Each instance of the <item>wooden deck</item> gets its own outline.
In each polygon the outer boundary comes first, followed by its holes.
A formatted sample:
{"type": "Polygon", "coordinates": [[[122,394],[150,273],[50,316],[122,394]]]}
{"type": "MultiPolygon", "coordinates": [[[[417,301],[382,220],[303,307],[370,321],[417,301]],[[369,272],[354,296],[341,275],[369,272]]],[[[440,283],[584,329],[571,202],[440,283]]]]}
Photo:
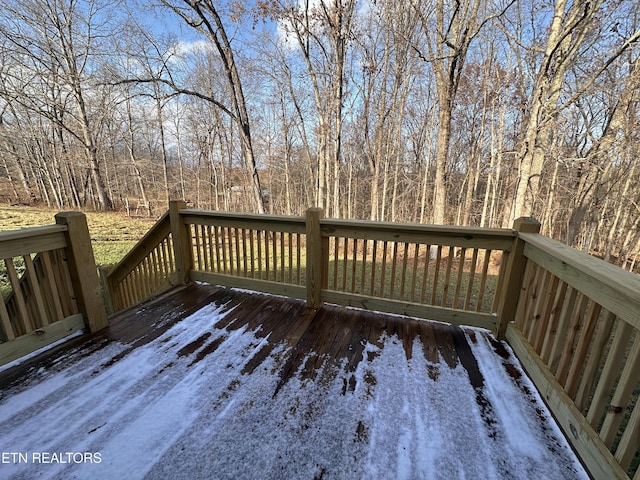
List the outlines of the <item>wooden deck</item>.
{"type": "Polygon", "coordinates": [[[461,478],[584,478],[584,473],[553,424],[511,351],[484,331],[328,305],[315,312],[302,301],[194,283],[112,317],[108,329],[79,338],[0,374],[0,447],[3,452],[25,452],[27,460],[0,464],[0,476],[22,478],[39,475],[45,478],[195,478],[461,478]],[[100,462],[35,462],[33,452],[98,452],[100,462]],[[30,406],[20,406],[21,398],[30,398],[30,406]],[[42,422],[55,424],[45,429],[39,434],[42,422]]]}

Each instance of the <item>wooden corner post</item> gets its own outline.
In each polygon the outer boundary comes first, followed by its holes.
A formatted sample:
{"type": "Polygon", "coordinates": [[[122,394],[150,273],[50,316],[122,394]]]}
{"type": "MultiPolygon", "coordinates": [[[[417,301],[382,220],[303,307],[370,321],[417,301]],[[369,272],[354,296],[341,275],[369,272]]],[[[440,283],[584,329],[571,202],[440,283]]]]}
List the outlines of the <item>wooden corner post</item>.
{"type": "Polygon", "coordinates": [[[108,322],[100,286],[96,264],[85,215],[80,212],[62,212],[55,215],[56,223],[68,226],[65,234],[66,244],[65,251],[72,284],[77,306],[79,310],[83,315],[91,332],[97,331],[108,326],[108,322]]]}
{"type": "Polygon", "coordinates": [[[190,279],[189,277],[192,266],[191,243],[190,234],[188,228],[184,223],[178,210],[186,208],[186,203],[182,201],[170,201],[169,206],[169,214],[174,254],[178,284],[183,285],[187,284],[190,279]]]}
{"type": "MultiPolygon", "coordinates": [[[[508,323],[514,320],[516,313],[520,295],[522,288],[522,284],[526,263],[526,258],[524,255],[524,249],[525,243],[518,235],[514,239],[512,248],[508,255],[503,286],[497,309],[497,319],[495,337],[503,340],[508,323]]],[[[539,233],[541,225],[534,217],[520,217],[514,221],[513,229],[519,233],[539,233]]]]}
{"type": "Polygon", "coordinates": [[[323,209],[315,207],[309,208],[306,212],[306,280],[307,306],[314,309],[319,309],[322,304],[322,288],[326,288],[328,267],[327,262],[328,244],[327,239],[323,239],[321,230],[320,221],[323,217],[323,209]]]}

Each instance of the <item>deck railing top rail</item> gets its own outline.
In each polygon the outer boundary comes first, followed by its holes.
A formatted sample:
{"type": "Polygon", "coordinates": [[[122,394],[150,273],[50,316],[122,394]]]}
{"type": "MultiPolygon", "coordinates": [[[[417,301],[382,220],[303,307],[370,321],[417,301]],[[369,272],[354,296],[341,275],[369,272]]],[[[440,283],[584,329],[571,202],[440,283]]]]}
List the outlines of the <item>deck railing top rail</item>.
{"type": "Polygon", "coordinates": [[[0,232],[0,241],[2,258],[16,257],[42,251],[53,250],[66,246],[64,234],[67,230],[66,225],[50,225],[48,226],[32,227],[11,231],[0,232]]]}

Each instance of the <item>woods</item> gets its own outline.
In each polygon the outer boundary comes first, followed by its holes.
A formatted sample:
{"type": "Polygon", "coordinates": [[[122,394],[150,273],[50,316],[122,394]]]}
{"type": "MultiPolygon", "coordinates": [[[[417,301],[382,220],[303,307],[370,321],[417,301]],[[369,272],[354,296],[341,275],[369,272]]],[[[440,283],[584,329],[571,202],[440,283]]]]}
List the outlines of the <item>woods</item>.
{"type": "Polygon", "coordinates": [[[61,209],[125,210],[142,204],[154,214],[165,211],[169,199],[182,199],[199,208],[301,215],[308,206],[321,206],[332,217],[496,227],[511,226],[514,218],[532,215],[540,220],[545,234],[630,268],[640,250],[640,208],[638,136],[640,5],[630,0],[557,0],[543,4],[527,0],[413,0],[409,2],[358,0],[302,0],[117,2],[100,0],[0,0],[0,201],[13,204],[42,204],[61,209]]]}

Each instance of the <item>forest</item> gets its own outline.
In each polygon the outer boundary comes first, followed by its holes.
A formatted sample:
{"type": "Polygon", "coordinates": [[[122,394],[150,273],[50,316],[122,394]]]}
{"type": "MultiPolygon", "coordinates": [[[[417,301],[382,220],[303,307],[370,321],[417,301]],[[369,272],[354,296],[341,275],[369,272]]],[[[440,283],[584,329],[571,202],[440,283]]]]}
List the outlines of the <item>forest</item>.
{"type": "Polygon", "coordinates": [[[158,215],[166,210],[169,199],[183,199],[195,208],[300,215],[310,206],[322,206],[329,217],[509,228],[516,217],[533,216],[542,223],[542,233],[631,269],[640,253],[640,141],[640,3],[635,0],[298,0],[0,0],[0,202],[17,205],[37,205],[60,209],[116,210],[158,215]]]}

